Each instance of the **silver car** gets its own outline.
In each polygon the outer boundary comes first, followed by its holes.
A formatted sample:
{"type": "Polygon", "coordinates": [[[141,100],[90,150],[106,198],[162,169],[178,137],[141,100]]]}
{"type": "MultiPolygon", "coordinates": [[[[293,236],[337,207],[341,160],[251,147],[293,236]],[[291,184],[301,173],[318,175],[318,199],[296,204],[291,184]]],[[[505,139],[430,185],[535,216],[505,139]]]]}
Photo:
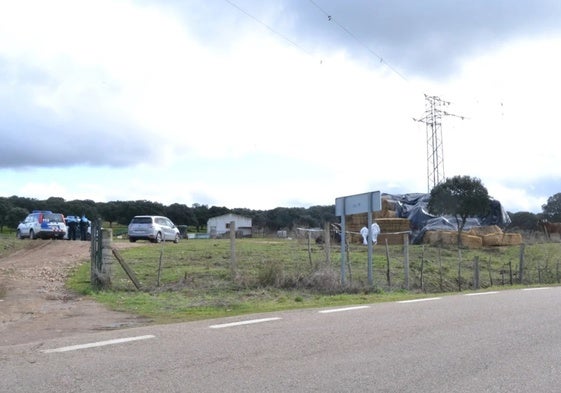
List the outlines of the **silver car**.
{"type": "Polygon", "coordinates": [[[128,227],[129,242],[134,242],[137,240],[148,240],[155,243],[159,243],[163,241],[173,241],[174,243],[178,243],[180,238],[180,232],[173,222],[168,217],[158,216],[143,215],[139,216],[135,216],[131,221],[128,227]]]}

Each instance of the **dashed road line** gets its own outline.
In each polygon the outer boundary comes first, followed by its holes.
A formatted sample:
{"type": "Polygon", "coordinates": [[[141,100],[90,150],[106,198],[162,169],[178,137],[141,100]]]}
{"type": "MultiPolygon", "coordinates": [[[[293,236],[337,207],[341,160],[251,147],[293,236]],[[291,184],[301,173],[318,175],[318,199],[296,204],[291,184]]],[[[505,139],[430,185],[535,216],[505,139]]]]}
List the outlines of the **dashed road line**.
{"type": "Polygon", "coordinates": [[[84,349],[118,344],[123,343],[154,338],[154,335],[143,335],[145,336],[140,336],[109,340],[77,345],[63,347],[51,349],[41,350],[41,352],[46,353],[56,353],[65,352],[84,349]]]}
{"type": "Polygon", "coordinates": [[[489,292],[484,292],[470,293],[463,295],[466,296],[480,296],[485,295],[496,294],[500,292],[498,291],[487,291],[489,292]]]}
{"type": "Polygon", "coordinates": [[[524,288],[521,290],[525,291],[529,291],[546,290],[551,289],[551,287],[538,287],[534,288],[524,288]]]}
{"type": "Polygon", "coordinates": [[[428,298],[416,299],[400,301],[396,302],[401,304],[410,303],[421,302],[438,300],[443,299],[440,297],[431,297],[433,298],[428,298]]]}
{"type": "Polygon", "coordinates": [[[215,329],[230,327],[245,325],[273,321],[282,319],[279,317],[274,317],[272,318],[264,318],[260,319],[248,320],[236,322],[222,324],[212,325],[209,326],[210,328],[215,329]]]}
{"type": "Polygon", "coordinates": [[[351,311],[356,310],[369,308],[369,306],[357,306],[353,307],[350,307],[333,309],[323,310],[319,311],[319,313],[331,313],[340,312],[351,311]]]}

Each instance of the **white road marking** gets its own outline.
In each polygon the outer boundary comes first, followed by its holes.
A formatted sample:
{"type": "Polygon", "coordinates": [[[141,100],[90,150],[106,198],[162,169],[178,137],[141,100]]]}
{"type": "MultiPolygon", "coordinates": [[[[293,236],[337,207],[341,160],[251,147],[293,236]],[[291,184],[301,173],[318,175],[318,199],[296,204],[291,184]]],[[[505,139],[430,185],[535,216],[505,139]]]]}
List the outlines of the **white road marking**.
{"type": "Polygon", "coordinates": [[[464,295],[466,296],[477,296],[484,295],[495,294],[500,293],[497,291],[489,291],[487,292],[470,293],[464,295]]]}
{"type": "Polygon", "coordinates": [[[129,342],[154,338],[156,337],[153,335],[146,335],[144,336],[140,336],[109,340],[78,345],[69,346],[45,350],[41,350],[41,352],[46,353],[51,353],[64,352],[97,347],[111,345],[129,342]]]}
{"type": "Polygon", "coordinates": [[[543,290],[547,290],[552,288],[550,287],[538,287],[536,288],[525,288],[521,289],[524,291],[528,291],[543,290]]]}
{"type": "Polygon", "coordinates": [[[428,301],[439,300],[442,298],[440,297],[434,297],[432,298],[428,298],[416,299],[400,301],[396,302],[399,303],[403,304],[406,303],[411,303],[428,301]]]}
{"type": "Polygon", "coordinates": [[[214,325],[210,325],[209,327],[215,329],[229,327],[244,325],[251,324],[273,321],[282,319],[279,317],[274,317],[272,318],[268,318],[249,320],[236,322],[221,324],[214,325]]]}
{"type": "Polygon", "coordinates": [[[356,306],[354,307],[340,308],[336,309],[322,310],[318,312],[321,313],[329,313],[340,312],[356,310],[361,309],[365,309],[370,307],[368,306],[356,306]]]}

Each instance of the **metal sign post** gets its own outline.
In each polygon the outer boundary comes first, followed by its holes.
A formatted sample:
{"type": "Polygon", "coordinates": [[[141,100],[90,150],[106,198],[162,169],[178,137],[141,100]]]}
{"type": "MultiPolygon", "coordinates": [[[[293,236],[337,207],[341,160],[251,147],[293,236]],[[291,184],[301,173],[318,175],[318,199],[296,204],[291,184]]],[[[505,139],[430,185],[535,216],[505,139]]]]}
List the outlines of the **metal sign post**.
{"type": "Polygon", "coordinates": [[[341,218],[341,282],[344,287],[345,283],[345,268],[346,252],[345,248],[346,240],[346,216],[355,214],[368,213],[368,227],[369,231],[368,240],[368,279],[369,285],[373,285],[372,252],[371,230],[372,224],[372,211],[381,211],[381,195],[380,191],[375,191],[366,193],[336,198],[335,205],[335,215],[341,218]]]}

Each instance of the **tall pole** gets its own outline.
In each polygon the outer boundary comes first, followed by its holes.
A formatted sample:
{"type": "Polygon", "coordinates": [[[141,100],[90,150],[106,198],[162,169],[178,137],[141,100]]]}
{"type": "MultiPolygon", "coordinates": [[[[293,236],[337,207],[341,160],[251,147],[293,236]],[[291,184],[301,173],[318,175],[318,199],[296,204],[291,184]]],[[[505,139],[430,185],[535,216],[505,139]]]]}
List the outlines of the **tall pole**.
{"type": "Polygon", "coordinates": [[[426,147],[427,161],[427,192],[430,192],[432,188],[445,180],[443,140],[442,133],[442,116],[455,116],[463,119],[463,117],[446,112],[443,108],[451,104],[450,102],[442,100],[441,97],[425,95],[425,116],[421,119],[413,119],[426,124],[426,137],[427,143],[426,147]]]}

